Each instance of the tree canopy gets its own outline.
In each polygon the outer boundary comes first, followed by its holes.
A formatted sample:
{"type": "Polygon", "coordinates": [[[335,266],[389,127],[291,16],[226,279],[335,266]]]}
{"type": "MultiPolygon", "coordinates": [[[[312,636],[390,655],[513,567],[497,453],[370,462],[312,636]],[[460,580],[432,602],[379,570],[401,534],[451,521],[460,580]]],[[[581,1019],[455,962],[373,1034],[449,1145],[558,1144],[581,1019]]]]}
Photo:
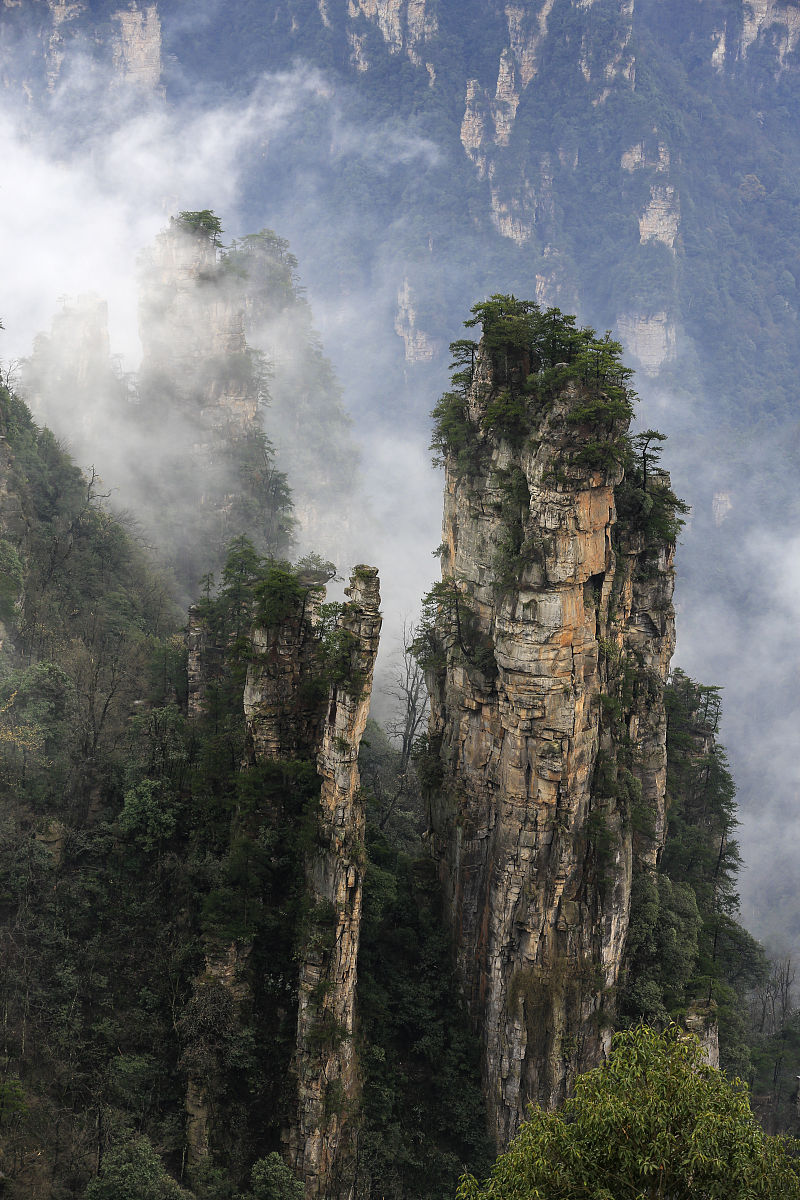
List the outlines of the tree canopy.
{"type": "Polygon", "coordinates": [[[182,210],[175,220],[182,228],[200,238],[209,238],[216,247],[220,244],[220,238],[223,231],[221,221],[211,209],[193,211],[182,210]]]}
{"type": "Polygon", "coordinates": [[[534,1107],[507,1152],[499,1156],[489,1180],[482,1186],[470,1175],[462,1177],[457,1200],[635,1200],[791,1200],[800,1196],[800,1163],[795,1142],[767,1136],[753,1118],[745,1086],[706,1064],[699,1041],[673,1025],[661,1034],[644,1025],[616,1035],[608,1062],[578,1079],[574,1095],[558,1113],[534,1107]]]}

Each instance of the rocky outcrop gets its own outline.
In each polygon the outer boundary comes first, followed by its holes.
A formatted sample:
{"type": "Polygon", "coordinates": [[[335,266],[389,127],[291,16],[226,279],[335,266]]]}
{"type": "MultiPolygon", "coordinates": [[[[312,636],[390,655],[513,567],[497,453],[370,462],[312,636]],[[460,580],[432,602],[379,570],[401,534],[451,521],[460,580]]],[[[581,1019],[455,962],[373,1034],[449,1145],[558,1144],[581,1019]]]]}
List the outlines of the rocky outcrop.
{"type": "Polygon", "coordinates": [[[87,7],[85,0],[46,0],[51,16],[51,31],[44,35],[44,58],[48,91],[53,91],[59,79],[66,52],[66,37],[67,27],[80,19],[87,7]]]}
{"type": "Polygon", "coordinates": [[[640,141],[622,153],[620,164],[623,170],[628,173],[645,170],[657,179],[650,185],[650,195],[647,205],[639,217],[640,244],[644,244],[650,241],[659,241],[674,251],[680,225],[680,199],[677,187],[658,178],[668,173],[671,166],[671,156],[669,148],[661,141],[653,148],[640,141]]]}
{"type": "Polygon", "coordinates": [[[314,756],[321,785],[313,843],[306,855],[308,928],[300,944],[297,1038],[293,1067],[297,1090],[296,1112],[287,1134],[288,1158],[297,1175],[304,1180],[307,1197],[347,1197],[351,1192],[360,1078],[354,1040],[355,993],[365,855],[364,840],[365,812],[359,789],[358,752],[367,717],[381,621],[377,570],[360,565],[354,569],[330,650],[332,675],[322,707],[302,699],[320,678],[319,644],[314,632],[321,591],[313,589],[300,611],[279,625],[257,625],[253,635],[254,661],[249,670],[244,701],[248,732],[256,762],[314,756]]]}
{"type": "MultiPolygon", "coordinates": [[[[354,64],[358,70],[368,69],[369,64],[364,55],[364,38],[357,30],[358,22],[364,19],[377,27],[391,54],[398,54],[405,50],[410,60],[417,66],[423,65],[422,48],[438,33],[438,22],[429,0],[348,0],[348,19],[357,26],[347,32],[353,51],[354,64]]],[[[321,6],[320,11],[325,24],[327,13],[321,6]]],[[[432,67],[426,64],[430,72],[432,67]]]]}
{"type": "Polygon", "coordinates": [[[671,154],[668,146],[662,142],[659,142],[652,153],[644,142],[639,142],[621,154],[621,166],[625,171],[632,172],[641,168],[650,168],[660,174],[668,171],[671,164],[671,154]]]}
{"type": "Polygon", "coordinates": [[[395,320],[395,331],[404,341],[406,360],[413,363],[433,360],[436,349],[435,344],[428,334],[418,326],[415,299],[409,280],[405,278],[397,296],[397,308],[395,320]]]}
{"type": "Polygon", "coordinates": [[[495,94],[491,95],[474,79],[468,81],[464,116],[461,129],[461,139],[463,147],[478,169],[479,178],[491,177],[494,158],[492,147],[508,146],[521,95],[536,76],[540,49],[547,36],[548,23],[554,0],[543,0],[538,12],[530,15],[521,5],[506,5],[505,12],[508,34],[508,45],[501,50],[495,94]]]}
{"type": "Polygon", "coordinates": [[[711,62],[713,67],[716,72],[720,73],[724,70],[726,58],[727,46],[727,24],[724,24],[722,29],[716,30],[712,33],[712,41],[711,62]]]}
{"type": "Polygon", "coordinates": [[[640,242],[644,244],[649,241],[658,241],[667,246],[670,250],[674,250],[680,224],[680,213],[678,197],[675,187],[668,185],[652,185],[649,203],[639,218],[640,242]]]}
{"type": "MultiPolygon", "coordinates": [[[[296,1044],[288,1068],[294,1092],[284,1137],[286,1158],[305,1186],[307,1197],[349,1198],[353,1184],[360,1078],[355,1042],[355,997],[365,850],[365,816],[357,763],[361,739],[367,718],[381,622],[377,570],[362,565],[355,567],[332,626],[330,610],[321,610],[326,590],[315,580],[277,568],[268,572],[261,601],[255,606],[243,699],[246,733],[245,767],[281,766],[311,774],[312,788],[295,849],[305,881],[301,923],[294,936],[294,958],[298,965],[296,1044]]],[[[202,1014],[212,1008],[234,1026],[244,1022],[258,992],[249,941],[221,942],[218,936],[207,939],[205,971],[195,983],[195,1005],[202,1014]]],[[[188,1161],[193,1170],[213,1153],[223,1062],[190,1048],[184,1059],[188,1077],[186,1100],[188,1161]]],[[[225,671],[225,648],[211,632],[198,609],[190,620],[189,651],[190,716],[200,719],[205,711],[209,682],[219,682],[225,671]]],[[[245,819],[234,817],[231,838],[258,837],[259,821],[250,830],[245,819]]],[[[263,960],[264,949],[257,946],[253,959],[263,960]]]]}
{"type": "Polygon", "coordinates": [[[156,5],[151,3],[143,12],[134,2],[128,10],[121,10],[114,14],[114,18],[119,24],[119,32],[114,41],[113,52],[114,66],[120,77],[145,91],[154,92],[163,96],[166,90],[161,86],[162,58],[161,24],[156,5]]]}
{"type": "MultiPolygon", "coordinates": [[[[550,205],[551,173],[544,161],[533,185],[528,175],[513,170],[509,176],[508,164],[499,153],[510,144],[522,96],[536,78],[548,38],[554,0],[542,0],[535,12],[516,2],[504,7],[508,43],[501,50],[494,94],[475,79],[468,80],[460,135],[463,148],[475,167],[479,178],[491,181],[491,218],[499,233],[520,244],[529,240],[542,208],[550,205]]],[[[616,80],[632,88],[635,76],[635,59],[629,48],[632,32],[633,0],[619,0],[615,32],[607,41],[599,58],[584,34],[577,65],[584,81],[595,89],[593,104],[603,103],[616,80]]],[[[584,0],[575,6],[579,9],[592,7],[593,0],[584,0]]]]}
{"type": "Polygon", "coordinates": [[[627,313],[619,315],[617,323],[619,333],[630,354],[646,374],[655,375],[664,364],[673,360],[677,350],[677,331],[672,317],[665,311],[648,314],[627,313]]]}
{"type": "Polygon", "coordinates": [[[777,58],[779,69],[785,67],[787,57],[795,51],[800,41],[800,9],[781,0],[746,0],[742,7],[742,25],[740,41],[740,52],[744,57],[755,43],[762,41],[772,48],[777,58]]]}
{"type": "Polygon", "coordinates": [[[720,1060],[719,1031],[716,1002],[701,999],[690,1004],[683,1018],[683,1023],[688,1033],[696,1037],[701,1045],[708,1065],[719,1070],[720,1060]]]}
{"type": "Polygon", "coordinates": [[[720,527],[733,507],[730,493],[727,491],[718,491],[714,493],[712,500],[712,512],[714,524],[720,527]]]}
{"type": "MultiPolygon", "coordinates": [[[[134,0],[129,6],[109,15],[118,26],[110,40],[111,59],[117,82],[124,81],[163,97],[166,92],[161,85],[162,63],[161,23],[156,3],[142,7],[134,0]]],[[[50,18],[41,31],[46,84],[51,92],[57,87],[66,57],[74,51],[76,42],[86,31],[86,18],[91,6],[84,0],[46,0],[50,18]]],[[[101,25],[90,31],[92,41],[107,53],[108,41],[106,31],[101,25]]],[[[21,7],[15,0],[5,0],[5,7],[21,7]]]]}
{"type": "Polygon", "coordinates": [[[430,795],[432,842],[445,893],[461,980],[483,1047],[483,1078],[494,1134],[501,1147],[513,1136],[530,1100],[552,1106],[563,1098],[577,1072],[596,1064],[606,1049],[624,953],[635,858],[653,864],[664,833],[665,725],[662,691],[673,646],[672,545],[649,545],[641,532],[616,530],[615,489],[622,479],[615,455],[598,452],[598,441],[624,437],[624,423],[601,428],[593,422],[585,388],[573,379],[556,392],[527,399],[526,430],[500,436],[497,414],[508,395],[520,397],[533,366],[526,354],[506,352],[505,380],[498,376],[503,353],[481,347],[465,407],[461,451],[447,451],[436,653],[427,662],[432,704],[430,743],[441,781],[430,795]],[[649,812],[651,838],[636,840],[634,809],[649,812]]]}
{"type": "MultiPolygon", "coordinates": [[[[612,85],[618,80],[632,89],[635,85],[636,61],[630,47],[633,30],[634,0],[620,0],[617,13],[617,29],[606,45],[600,62],[594,62],[587,52],[587,37],[583,38],[580,66],[585,80],[589,83],[600,83],[600,90],[592,100],[594,106],[604,103],[610,94],[612,85]]],[[[578,7],[591,8],[596,0],[579,0],[578,7]]]]}
{"type": "Polygon", "coordinates": [[[355,993],[365,855],[365,811],[359,788],[358,753],[369,710],[370,693],[381,622],[377,570],[357,566],[346,591],[348,597],[339,628],[347,659],[346,677],[332,685],[318,744],[317,767],[321,782],[316,848],[307,858],[308,893],[316,929],[301,953],[295,1066],[298,1092],[297,1122],[290,1131],[289,1144],[292,1164],[305,1183],[307,1197],[346,1197],[351,1196],[360,1080],[354,1037],[355,993]]]}

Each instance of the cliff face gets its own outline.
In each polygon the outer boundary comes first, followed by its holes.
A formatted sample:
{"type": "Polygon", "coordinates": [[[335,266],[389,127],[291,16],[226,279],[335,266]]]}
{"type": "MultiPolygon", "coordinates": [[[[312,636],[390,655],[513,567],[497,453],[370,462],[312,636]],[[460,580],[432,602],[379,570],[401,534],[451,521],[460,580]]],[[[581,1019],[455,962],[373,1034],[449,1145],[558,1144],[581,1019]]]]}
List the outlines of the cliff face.
{"type": "MultiPolygon", "coordinates": [[[[359,748],[367,717],[381,621],[377,570],[358,565],[331,627],[329,610],[321,609],[325,589],[279,573],[269,576],[262,606],[257,606],[244,694],[247,765],[270,774],[270,768],[311,774],[312,785],[295,834],[299,871],[304,873],[300,923],[291,940],[298,973],[295,1049],[286,1067],[295,1092],[284,1130],[286,1156],[310,1197],[346,1197],[351,1194],[360,1078],[354,1040],[356,970],[361,918],[365,817],[357,764],[359,748]]],[[[269,951],[256,942],[223,944],[218,938],[208,941],[204,976],[197,991],[224,993],[234,1020],[243,1019],[260,987],[253,975],[255,961],[270,961],[269,951]]],[[[186,1102],[190,1165],[197,1167],[219,1145],[214,1126],[219,1071],[190,1074],[186,1102]]],[[[190,713],[201,717],[224,650],[196,616],[190,630],[190,713]]],[[[231,841],[261,836],[239,815],[233,821],[231,841]]],[[[267,797],[264,806],[286,803],[267,797]]],[[[285,909],[288,898],[279,895],[277,902],[285,909]]],[[[256,1027],[256,1040],[267,1035],[256,1027]]]]}
{"type": "Polygon", "coordinates": [[[217,241],[203,228],[193,228],[179,219],[158,237],[141,275],[140,327],[143,349],[141,372],[143,393],[167,387],[198,426],[198,440],[211,440],[216,432],[227,428],[233,436],[241,435],[255,423],[259,402],[258,381],[247,367],[247,345],[244,328],[244,300],[235,287],[225,287],[225,279],[218,267],[217,241]]]}
{"type": "Polygon", "coordinates": [[[405,359],[412,363],[429,361],[434,358],[436,351],[435,344],[429,335],[418,326],[414,294],[407,279],[404,280],[397,297],[397,308],[394,327],[397,334],[403,338],[405,347],[405,359]]]}
{"type": "Polygon", "coordinates": [[[314,605],[300,620],[282,628],[257,627],[254,634],[255,661],[248,673],[244,702],[248,730],[257,762],[314,753],[321,784],[314,843],[305,856],[309,931],[297,950],[300,958],[296,1053],[293,1066],[297,1085],[297,1114],[287,1133],[290,1163],[305,1184],[307,1197],[350,1196],[355,1142],[354,1108],[359,1094],[359,1070],[353,1041],[356,975],[365,852],[365,812],[359,789],[358,752],[367,717],[381,622],[377,571],[360,565],[353,571],[345,605],[334,634],[335,673],[320,719],[296,719],[303,692],[320,667],[308,646],[315,619],[314,605]]]}
{"type": "Polygon", "coordinates": [[[161,24],[156,4],[151,4],[142,12],[134,3],[128,10],[121,9],[113,14],[113,19],[119,23],[119,32],[113,46],[113,61],[116,71],[126,80],[133,83],[144,91],[151,91],[163,96],[166,90],[161,86],[162,62],[161,24]]]}
{"type": "MultiPolygon", "coordinates": [[[[347,13],[347,36],[351,51],[351,60],[356,69],[362,71],[369,69],[370,63],[365,52],[366,31],[370,25],[376,26],[390,53],[395,55],[405,51],[412,63],[418,66],[423,65],[426,43],[436,36],[438,25],[435,9],[425,0],[348,0],[347,13]]],[[[323,23],[330,29],[331,23],[326,0],[319,0],[319,10],[323,23]]],[[[425,65],[433,83],[433,67],[429,64],[425,65]]]]}
{"type": "MultiPolygon", "coordinates": [[[[466,996],[483,1041],[484,1084],[498,1145],[508,1143],[531,1100],[551,1106],[562,1099],[576,1073],[597,1063],[602,1055],[624,953],[634,855],[654,862],[664,831],[665,727],[662,690],[673,645],[671,545],[648,546],[641,533],[615,537],[615,487],[623,475],[612,455],[596,454],[597,427],[588,414],[585,387],[573,379],[548,399],[529,402],[527,436],[498,436],[497,405],[530,375],[531,358],[522,354],[500,380],[498,362],[482,342],[463,412],[471,463],[447,451],[442,559],[443,580],[437,623],[441,657],[429,672],[432,685],[431,746],[438,755],[442,781],[430,800],[433,839],[466,996]]],[[[626,421],[600,436],[621,438],[626,421]]]]}
{"type": "Polygon", "coordinates": [[[346,679],[333,685],[318,740],[317,765],[321,786],[316,849],[306,859],[308,897],[319,929],[301,951],[296,1056],[298,1095],[297,1121],[289,1138],[292,1165],[305,1182],[307,1197],[351,1196],[356,1127],[355,1109],[360,1089],[358,1063],[353,1040],[356,978],[365,858],[365,808],[359,790],[358,753],[368,714],[372,679],[381,623],[377,574],[373,568],[356,568],[347,591],[349,598],[339,628],[348,665],[346,679]]]}

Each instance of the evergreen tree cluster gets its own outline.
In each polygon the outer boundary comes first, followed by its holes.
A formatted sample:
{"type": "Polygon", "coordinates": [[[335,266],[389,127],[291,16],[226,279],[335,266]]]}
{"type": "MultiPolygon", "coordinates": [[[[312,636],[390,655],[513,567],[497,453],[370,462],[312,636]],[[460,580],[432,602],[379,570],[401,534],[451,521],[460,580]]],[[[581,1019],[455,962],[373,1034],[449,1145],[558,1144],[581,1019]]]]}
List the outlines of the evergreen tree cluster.
{"type": "Polygon", "coordinates": [[[667,838],[657,871],[641,870],[634,880],[628,942],[628,980],[621,1001],[621,1009],[628,1019],[660,1023],[684,1013],[696,1001],[705,1006],[719,1026],[721,1064],[746,1079],[752,1079],[751,1048],[754,1039],[748,1015],[749,998],[768,973],[764,950],[739,922],[737,876],[741,862],[736,836],[735,788],[724,750],[716,739],[722,704],[718,688],[700,685],[676,669],[664,694],[668,720],[667,838]]]}

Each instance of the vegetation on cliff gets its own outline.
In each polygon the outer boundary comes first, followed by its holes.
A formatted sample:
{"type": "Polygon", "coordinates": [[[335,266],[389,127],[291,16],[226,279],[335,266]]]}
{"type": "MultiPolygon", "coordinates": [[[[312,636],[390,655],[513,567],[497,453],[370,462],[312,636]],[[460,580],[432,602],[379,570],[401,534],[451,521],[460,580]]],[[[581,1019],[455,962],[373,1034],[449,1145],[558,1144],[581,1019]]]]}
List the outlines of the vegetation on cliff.
{"type": "Polygon", "coordinates": [[[230,1195],[256,1158],[277,1146],[285,1110],[286,1070],[294,1040],[295,948],[314,917],[305,911],[302,860],[319,785],[313,761],[241,768],[245,747],[240,673],[248,652],[246,610],[255,585],[270,581],[269,568],[241,538],[229,554],[219,592],[203,601],[221,658],[200,718],[187,722],[186,650],[170,594],[134,537],[110,514],[94,480],[84,480],[47,430],[37,430],[23,404],[3,390],[0,399],[5,475],[2,509],[3,535],[20,562],[20,588],[6,635],[0,683],[3,820],[0,849],[2,883],[3,1033],[2,1167],[8,1196],[79,1195],[94,1174],[91,1196],[114,1195],[125,1179],[135,1195],[173,1194],[163,1167],[180,1172],[187,1072],[212,1074],[224,1106],[218,1114],[219,1164],[225,1170],[196,1181],[197,1197],[230,1195]],[[234,1014],[225,989],[201,980],[205,955],[232,940],[246,949],[261,983],[245,1013],[234,1014]]]}
{"type": "MultiPolygon", "coordinates": [[[[577,328],[575,317],[511,295],[497,294],[473,306],[465,327],[481,326],[481,343],[464,338],[451,344],[452,390],[443,394],[432,413],[434,465],[448,465],[465,485],[482,472],[493,444],[506,442],[512,454],[537,448],[557,400],[565,411],[547,434],[555,450],[547,474],[555,490],[567,489],[587,472],[605,471],[615,479],[616,522],[611,530],[616,545],[652,558],[663,545],[674,546],[689,507],[672,492],[668,475],[657,467],[664,436],[654,429],[629,434],[637,397],[629,383],[634,372],[621,362],[622,346],[607,333],[600,339],[593,328],[577,328]]],[[[533,542],[525,533],[531,500],[529,481],[516,462],[492,468],[505,532],[492,563],[498,593],[511,592],[517,586],[524,568],[547,553],[546,545],[533,542]]],[[[414,650],[425,669],[436,671],[444,664],[435,622],[449,627],[457,650],[472,665],[491,672],[491,649],[475,637],[473,616],[457,580],[446,577],[426,595],[414,650]]]]}
{"type": "MultiPolygon", "coordinates": [[[[431,447],[435,452],[434,464],[443,465],[446,455],[464,477],[476,469],[488,435],[505,440],[515,449],[541,434],[541,424],[557,397],[567,404],[561,459],[554,469],[554,481],[567,480],[563,473],[568,467],[611,470],[623,467],[615,492],[618,529],[640,531],[648,545],[675,541],[689,507],[674,494],[658,464],[664,435],[651,429],[630,435],[628,431],[637,398],[630,384],[633,371],[621,362],[622,346],[607,332],[601,339],[591,327],[577,328],[576,317],[508,295],[497,295],[472,307],[473,317],[465,322],[466,327],[482,326],[481,346],[488,360],[476,396],[486,392],[485,406],[476,423],[468,411],[480,345],[468,338],[451,343],[453,389],[443,394],[433,411],[434,426],[431,447]]],[[[518,474],[507,472],[498,480],[512,503],[524,498],[518,474]]]]}
{"type": "Polygon", "coordinates": [[[668,719],[668,798],[666,842],[657,869],[639,870],[634,879],[628,942],[628,979],[621,998],[621,1009],[628,1019],[660,1023],[682,1014],[696,1001],[704,1006],[707,1020],[719,1022],[720,1060],[725,1069],[753,1081],[750,1053],[754,1035],[748,1016],[748,998],[764,980],[768,969],[763,949],[741,925],[738,912],[737,875],[741,862],[735,835],[736,820],[735,788],[717,732],[721,709],[719,689],[699,685],[679,670],[674,672],[665,693],[668,719]]]}
{"type": "MultiPolygon", "coordinates": [[[[490,394],[480,420],[480,430],[518,446],[535,432],[539,418],[571,384],[575,385],[575,397],[568,420],[573,425],[591,425],[594,436],[582,444],[575,461],[586,466],[605,466],[619,461],[623,443],[618,435],[632,418],[634,395],[626,385],[633,372],[621,363],[622,345],[609,337],[598,338],[593,328],[577,328],[575,317],[562,314],[556,307],[543,310],[534,302],[499,294],[472,307],[473,318],[465,322],[466,327],[482,326],[481,345],[489,360],[490,394]]],[[[436,451],[435,463],[443,463],[445,454],[453,456],[461,472],[468,473],[474,455],[480,452],[480,440],[470,422],[466,407],[474,379],[478,344],[467,339],[451,343],[454,390],[444,393],[433,411],[434,427],[431,448],[436,451]]]]}
{"type": "MultiPolygon", "coordinates": [[[[188,718],[189,682],[179,611],[141,544],[109,511],[98,480],[84,479],[49,432],[36,427],[23,403],[4,390],[0,394],[1,455],[0,547],[9,565],[0,682],[0,937],[4,966],[0,991],[5,1017],[0,1045],[0,1164],[7,1196],[195,1197],[199,1200],[293,1200],[297,1187],[276,1156],[292,1105],[290,1066],[296,1037],[298,952],[330,937],[330,912],[308,904],[304,862],[316,845],[319,780],[313,755],[256,764],[248,747],[242,703],[245,673],[253,657],[251,625],[297,619],[333,572],[317,555],[296,564],[264,559],[243,536],[232,542],[217,585],[208,576],[193,616],[205,632],[205,671],[188,718]],[[189,1179],[183,1167],[187,1080],[200,1080],[214,1102],[212,1158],[189,1179]],[[249,988],[234,995],[209,967],[232,949],[249,988]]],[[[358,1169],[362,1195],[450,1195],[464,1163],[488,1164],[473,1049],[449,968],[447,944],[438,929],[435,887],[423,861],[392,848],[376,827],[369,835],[362,967],[363,1147],[358,1169]]],[[[350,648],[334,628],[341,604],[321,608],[313,677],[300,696],[303,720],[313,719],[332,682],[359,687],[346,672],[350,648]]],[[[414,817],[414,855],[422,850],[414,817]]]]}

